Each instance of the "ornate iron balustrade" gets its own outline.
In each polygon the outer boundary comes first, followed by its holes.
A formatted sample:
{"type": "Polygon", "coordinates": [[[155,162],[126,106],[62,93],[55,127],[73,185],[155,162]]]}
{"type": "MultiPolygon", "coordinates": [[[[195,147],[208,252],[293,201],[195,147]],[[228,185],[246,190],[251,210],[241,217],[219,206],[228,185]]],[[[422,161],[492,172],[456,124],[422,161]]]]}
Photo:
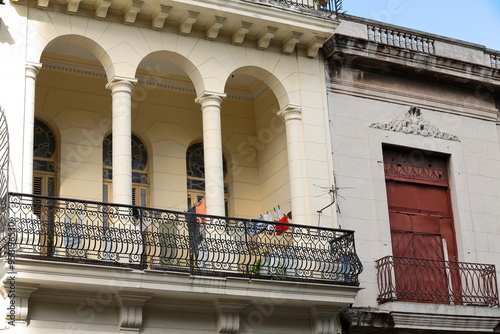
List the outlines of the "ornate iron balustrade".
{"type": "Polygon", "coordinates": [[[270,3],[276,3],[281,4],[292,7],[299,7],[320,11],[324,11],[332,13],[340,13],[343,9],[342,4],[342,0],[266,0],[270,3]]]}
{"type": "Polygon", "coordinates": [[[494,265],[434,260],[387,256],[376,261],[378,272],[378,280],[379,292],[378,301],[382,303],[396,301],[437,303],[456,305],[466,305],[498,307],[499,303],[496,273],[494,265]]]}
{"type": "Polygon", "coordinates": [[[259,277],[263,278],[351,285],[358,285],[358,276],[363,268],[355,252],[354,235],[352,231],[285,224],[270,222],[203,215],[131,206],[49,197],[9,193],[8,209],[9,213],[8,228],[2,229],[3,237],[13,243],[2,249],[4,257],[7,250],[15,248],[15,258],[30,258],[59,261],[160,270],[188,272],[201,275],[259,277]]]}

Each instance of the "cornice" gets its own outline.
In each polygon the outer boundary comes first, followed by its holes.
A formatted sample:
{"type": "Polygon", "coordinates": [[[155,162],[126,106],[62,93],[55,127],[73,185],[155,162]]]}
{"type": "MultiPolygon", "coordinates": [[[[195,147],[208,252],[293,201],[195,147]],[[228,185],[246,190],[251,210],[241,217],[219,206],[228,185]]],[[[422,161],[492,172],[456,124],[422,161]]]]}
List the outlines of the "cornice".
{"type": "Polygon", "coordinates": [[[35,7],[39,10],[49,10],[77,16],[91,17],[96,19],[148,28],[160,31],[170,31],[183,35],[198,35],[209,40],[228,40],[239,46],[246,41],[260,49],[267,49],[272,45],[285,54],[294,54],[299,49],[305,49],[307,53],[296,53],[315,58],[319,49],[327,39],[331,37],[339,23],[334,13],[314,8],[314,1],[311,1],[311,8],[272,0],[194,0],[190,1],[166,0],[159,2],[147,2],[142,0],[67,0],[62,2],[57,0],[9,0],[15,4],[21,4],[35,7]],[[271,28],[272,34],[263,33],[271,28]]]}
{"type": "Polygon", "coordinates": [[[377,42],[360,38],[336,34],[332,40],[328,41],[324,49],[325,56],[333,60],[334,66],[338,66],[353,67],[367,65],[372,67],[381,66],[382,63],[389,63],[392,71],[398,67],[406,71],[411,69],[418,75],[428,73],[440,78],[440,82],[448,82],[456,84],[463,84],[467,81],[472,84],[485,85],[500,88],[500,69],[489,66],[422,52],[414,50],[386,44],[381,44],[377,42]]]}
{"type": "Polygon", "coordinates": [[[332,78],[330,83],[326,89],[331,92],[376,100],[380,101],[396,103],[402,105],[419,105],[423,108],[453,114],[491,121],[497,121],[497,117],[498,111],[494,108],[489,108],[474,104],[471,104],[458,101],[421,94],[405,90],[392,89],[381,85],[373,85],[360,82],[355,82],[336,78],[332,78]]]}

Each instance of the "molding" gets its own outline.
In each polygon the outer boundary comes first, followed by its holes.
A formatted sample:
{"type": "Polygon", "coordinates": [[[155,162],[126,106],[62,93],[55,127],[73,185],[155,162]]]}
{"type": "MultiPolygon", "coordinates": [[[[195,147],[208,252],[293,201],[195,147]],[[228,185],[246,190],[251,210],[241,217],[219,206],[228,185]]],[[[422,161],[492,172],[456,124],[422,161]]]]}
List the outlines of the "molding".
{"type": "Polygon", "coordinates": [[[411,107],[407,113],[402,118],[402,116],[395,118],[389,122],[377,122],[373,123],[368,127],[372,128],[398,132],[409,133],[422,136],[461,142],[459,138],[451,133],[441,132],[437,126],[433,125],[427,120],[423,120],[420,109],[416,107],[411,107]]]}
{"type": "Polygon", "coordinates": [[[51,62],[44,62],[43,68],[49,70],[65,72],[72,73],[78,75],[82,75],[100,78],[107,79],[105,71],[101,69],[87,67],[69,64],[65,63],[51,62]]]}
{"type": "Polygon", "coordinates": [[[333,78],[327,89],[328,91],[340,94],[366,98],[379,101],[395,103],[406,106],[409,104],[417,104],[431,110],[441,111],[447,113],[471,117],[492,121],[496,120],[498,111],[494,108],[489,108],[476,105],[452,101],[426,95],[418,94],[411,92],[386,88],[386,87],[344,80],[333,78]]]}
{"type": "MultiPolygon", "coordinates": [[[[320,304],[345,307],[353,303],[360,287],[328,284],[283,281],[234,277],[224,277],[194,276],[189,274],[156,270],[147,270],[141,271],[128,268],[116,267],[16,258],[16,269],[18,273],[16,283],[38,284],[42,287],[60,290],[77,290],[98,292],[107,287],[127,287],[127,291],[142,294],[154,293],[155,298],[171,298],[174,293],[179,298],[187,300],[214,298],[235,299],[243,299],[252,301],[267,300],[291,305],[308,307],[312,305],[320,304]],[[301,293],[297,294],[299,288],[301,293]]],[[[0,266],[0,274],[4,274],[8,269],[0,266]]]]}
{"type": "Polygon", "coordinates": [[[398,66],[407,71],[413,70],[417,73],[423,71],[430,73],[435,76],[441,78],[447,78],[450,82],[457,83],[462,83],[466,80],[474,81],[472,84],[499,86],[500,82],[495,74],[499,71],[490,65],[480,64],[433,54],[425,53],[411,49],[388,44],[384,44],[372,41],[365,38],[336,34],[333,38],[329,40],[326,46],[324,55],[328,58],[333,57],[335,52],[340,57],[344,64],[348,65],[351,59],[356,59],[357,64],[376,61],[386,63],[390,63],[392,68],[398,66]]]}
{"type": "MultiPolygon", "coordinates": [[[[104,79],[107,79],[106,72],[102,69],[76,65],[60,62],[53,62],[47,61],[43,63],[43,68],[47,70],[57,71],[71,73],[77,75],[81,75],[104,79]]],[[[175,81],[169,81],[159,77],[142,77],[139,75],[137,79],[137,83],[150,87],[160,88],[166,90],[182,92],[183,93],[196,94],[196,90],[192,84],[175,81]]],[[[271,89],[266,85],[264,85],[253,93],[237,92],[228,92],[226,99],[231,99],[250,102],[254,102],[260,98],[265,93],[271,89]]]]}
{"type": "Polygon", "coordinates": [[[394,322],[394,328],[398,328],[426,330],[441,331],[439,330],[456,332],[461,331],[465,328],[470,332],[493,332],[500,320],[500,316],[492,317],[487,317],[473,316],[461,314],[460,315],[442,314],[427,314],[403,312],[391,312],[391,315],[394,322]]]}

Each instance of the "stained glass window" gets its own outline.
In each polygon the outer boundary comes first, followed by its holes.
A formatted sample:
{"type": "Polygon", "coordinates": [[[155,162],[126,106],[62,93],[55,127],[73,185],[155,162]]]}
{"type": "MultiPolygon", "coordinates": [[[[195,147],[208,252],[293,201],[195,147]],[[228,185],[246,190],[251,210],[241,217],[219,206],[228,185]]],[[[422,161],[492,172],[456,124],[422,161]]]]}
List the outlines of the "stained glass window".
{"type": "MultiPolygon", "coordinates": [[[[35,119],[34,126],[33,151],[33,194],[47,196],[55,196],[57,191],[56,148],[56,140],[54,132],[46,123],[38,119],[35,119]]],[[[40,208],[34,209],[35,213],[39,215],[40,213],[40,208]]]]}
{"type": "MultiPolygon", "coordinates": [[[[148,180],[146,170],[148,156],[145,144],[136,135],[132,134],[131,137],[131,153],[132,173],[133,183],[147,184],[148,180]]],[[[103,140],[103,178],[107,180],[112,180],[112,134],[110,134],[103,140]]]]}
{"type": "MultiPolygon", "coordinates": [[[[186,152],[186,166],[187,182],[188,196],[187,200],[188,204],[188,208],[205,196],[205,179],[204,156],[203,143],[201,142],[190,145],[186,152]]],[[[228,193],[228,187],[225,179],[224,183],[224,191],[227,205],[228,193]]],[[[223,170],[224,180],[226,177],[226,162],[223,156],[223,170]]]]}
{"type": "Polygon", "coordinates": [[[34,164],[33,169],[39,171],[52,172],[56,172],[55,162],[54,159],[56,147],[56,143],[55,136],[53,131],[47,124],[40,120],[35,119],[34,130],[33,153],[34,160],[34,164]]]}

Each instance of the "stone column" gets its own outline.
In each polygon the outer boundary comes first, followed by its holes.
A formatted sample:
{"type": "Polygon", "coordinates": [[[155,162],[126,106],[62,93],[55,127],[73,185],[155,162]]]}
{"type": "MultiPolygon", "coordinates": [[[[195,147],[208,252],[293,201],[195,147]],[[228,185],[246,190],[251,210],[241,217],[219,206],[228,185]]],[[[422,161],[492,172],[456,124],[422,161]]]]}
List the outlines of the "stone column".
{"type": "Polygon", "coordinates": [[[21,193],[32,194],[33,190],[33,162],[34,128],[35,104],[36,78],[42,65],[43,64],[30,62],[26,64],[25,73],[26,81],[25,94],[24,121],[24,131],[23,135],[24,139],[23,144],[23,165],[22,178],[21,193]]]}
{"type": "Polygon", "coordinates": [[[289,105],[278,112],[278,115],[284,118],[286,129],[287,150],[290,190],[291,204],[293,220],[294,224],[308,224],[307,199],[308,201],[305,181],[306,177],[305,161],[301,109],[297,106],[289,105]]]}
{"type": "Polygon", "coordinates": [[[225,216],[224,189],[223,162],[221,124],[221,117],[220,113],[222,100],[225,96],[225,94],[210,92],[205,92],[196,98],[196,102],[201,104],[203,117],[203,134],[204,154],[205,176],[205,193],[207,213],[211,215],[225,216]]]}
{"type": "Polygon", "coordinates": [[[105,87],[112,90],[112,129],[113,171],[113,194],[112,199],[113,203],[125,204],[132,205],[132,177],[131,154],[131,96],[134,85],[137,81],[137,79],[120,77],[114,76],[105,87]]]}

